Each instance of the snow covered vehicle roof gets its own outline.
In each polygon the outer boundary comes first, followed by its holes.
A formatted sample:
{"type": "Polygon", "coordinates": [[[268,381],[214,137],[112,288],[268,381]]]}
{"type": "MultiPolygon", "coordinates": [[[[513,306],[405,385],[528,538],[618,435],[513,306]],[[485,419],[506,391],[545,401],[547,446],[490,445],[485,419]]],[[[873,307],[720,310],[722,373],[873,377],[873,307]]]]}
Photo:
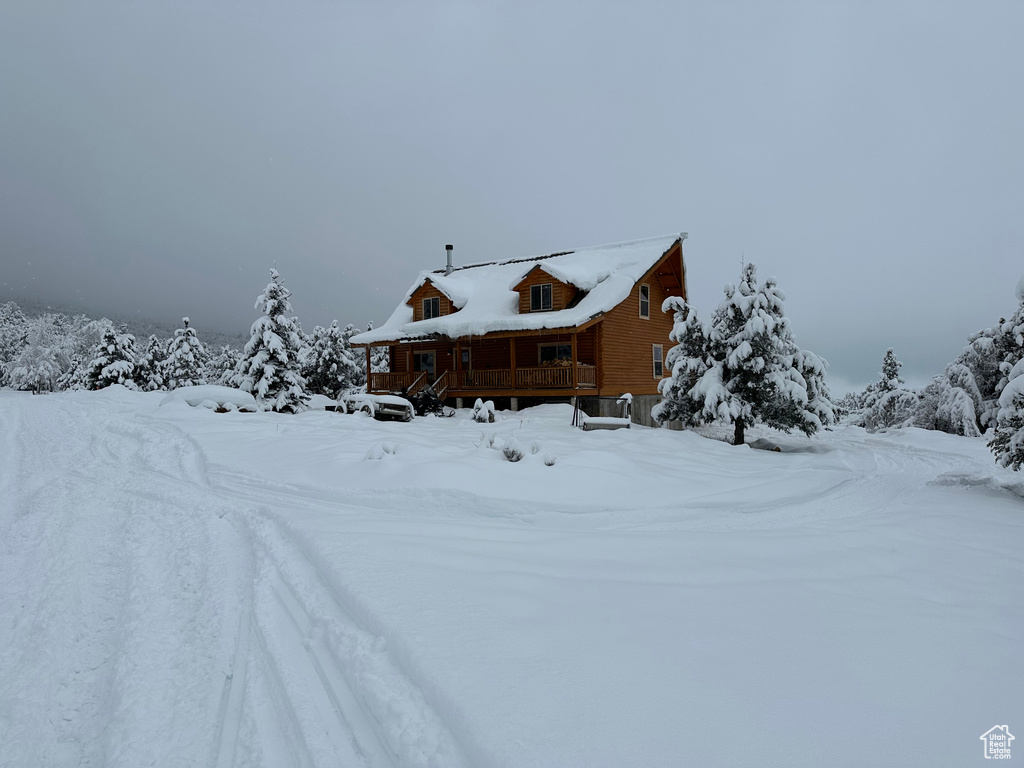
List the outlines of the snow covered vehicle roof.
{"type": "Polygon", "coordinates": [[[496,332],[577,327],[611,310],[628,296],[636,283],[678,243],[685,239],[685,233],[579,249],[526,258],[467,265],[455,268],[447,275],[444,269],[421,272],[389,319],[380,327],[351,337],[352,345],[366,345],[437,337],[458,338],[496,332]],[[566,308],[553,311],[520,313],[520,297],[515,288],[536,268],[556,279],[579,290],[579,298],[566,308]],[[415,321],[412,296],[428,282],[450,300],[452,313],[415,321]]]}

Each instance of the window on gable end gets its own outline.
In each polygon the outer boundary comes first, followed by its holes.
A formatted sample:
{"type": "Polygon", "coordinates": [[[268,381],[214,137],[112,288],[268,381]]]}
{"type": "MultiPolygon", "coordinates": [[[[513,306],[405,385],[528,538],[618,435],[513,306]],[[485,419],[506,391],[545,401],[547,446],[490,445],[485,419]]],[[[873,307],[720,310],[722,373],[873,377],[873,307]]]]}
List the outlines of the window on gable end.
{"type": "Polygon", "coordinates": [[[546,283],[531,286],[530,291],[530,312],[552,310],[552,283],[546,283]]]}
{"type": "Polygon", "coordinates": [[[639,318],[650,319],[650,286],[647,284],[643,284],[639,286],[639,318]]]}

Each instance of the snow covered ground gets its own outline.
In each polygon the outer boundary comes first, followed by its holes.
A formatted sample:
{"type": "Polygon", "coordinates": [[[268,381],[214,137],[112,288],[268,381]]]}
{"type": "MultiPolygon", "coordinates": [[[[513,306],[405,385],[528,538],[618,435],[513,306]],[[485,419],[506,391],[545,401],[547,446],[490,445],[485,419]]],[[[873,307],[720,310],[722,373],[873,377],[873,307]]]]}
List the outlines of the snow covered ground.
{"type": "Polygon", "coordinates": [[[221,413],[115,387],[101,392],[39,396],[0,390],[0,764],[6,766],[481,766],[971,765],[983,761],[980,735],[998,723],[1024,731],[1024,477],[997,468],[982,441],[915,430],[875,435],[847,427],[811,440],[781,436],[782,453],[737,448],[687,433],[642,429],[584,432],[570,428],[567,406],[542,406],[485,426],[458,417],[380,424],[362,415],[221,413]],[[497,449],[512,435],[524,450],[524,460],[510,464],[497,449]]]}

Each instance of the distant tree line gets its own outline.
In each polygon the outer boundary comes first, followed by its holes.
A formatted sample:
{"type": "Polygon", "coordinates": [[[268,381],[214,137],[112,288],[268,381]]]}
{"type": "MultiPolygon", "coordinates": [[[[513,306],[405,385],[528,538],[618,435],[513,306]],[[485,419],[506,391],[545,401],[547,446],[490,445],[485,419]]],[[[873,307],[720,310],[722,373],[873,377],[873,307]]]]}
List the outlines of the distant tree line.
{"type": "MultiPolygon", "coordinates": [[[[98,390],[115,383],[140,391],[162,391],[202,384],[220,384],[250,391],[266,410],[298,411],[313,393],[336,398],[346,391],[365,385],[367,375],[364,355],[351,347],[350,338],[359,332],[352,324],[341,327],[336,320],[327,328],[316,326],[310,335],[304,332],[297,317],[291,315],[290,295],[276,270],[271,270],[271,281],[255,303],[261,314],[251,328],[249,341],[241,351],[227,344],[213,351],[204,344],[187,316],[169,340],[151,334],[141,346],[124,325],[119,327],[107,318],[95,320],[86,316],[46,313],[30,318],[12,301],[0,305],[0,386],[43,393],[64,390],[98,390]]],[[[387,370],[387,349],[373,349],[371,369],[387,370]]]]}
{"type": "Polygon", "coordinates": [[[860,392],[848,394],[838,403],[849,421],[873,431],[914,426],[969,437],[988,436],[988,443],[999,465],[1017,470],[1024,464],[1024,278],[1017,288],[1018,307],[1009,319],[1001,318],[995,325],[972,334],[960,355],[926,386],[919,390],[907,387],[900,375],[901,363],[892,347],[885,353],[879,380],[860,392]]]}

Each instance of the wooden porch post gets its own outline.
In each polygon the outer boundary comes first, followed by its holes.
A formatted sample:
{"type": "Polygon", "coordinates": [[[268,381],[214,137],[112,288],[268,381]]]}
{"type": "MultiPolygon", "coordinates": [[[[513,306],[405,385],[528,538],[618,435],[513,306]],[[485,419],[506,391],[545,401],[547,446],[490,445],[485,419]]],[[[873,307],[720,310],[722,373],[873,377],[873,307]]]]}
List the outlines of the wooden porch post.
{"type": "Polygon", "coordinates": [[[365,347],[366,375],[367,387],[366,392],[371,393],[370,379],[371,381],[371,348],[369,345],[365,347]]]}
{"type": "Polygon", "coordinates": [[[454,361],[455,377],[455,383],[454,388],[462,390],[462,366],[461,359],[462,361],[461,348],[461,340],[457,340],[455,353],[456,355],[456,360],[454,361]]]}
{"type": "Polygon", "coordinates": [[[510,345],[510,371],[511,381],[510,383],[513,390],[517,388],[516,360],[515,344],[516,340],[514,336],[509,339],[510,345]]]}
{"type": "Polygon", "coordinates": [[[574,394],[578,388],[577,348],[577,332],[574,330],[571,337],[571,384],[574,394]]]}

